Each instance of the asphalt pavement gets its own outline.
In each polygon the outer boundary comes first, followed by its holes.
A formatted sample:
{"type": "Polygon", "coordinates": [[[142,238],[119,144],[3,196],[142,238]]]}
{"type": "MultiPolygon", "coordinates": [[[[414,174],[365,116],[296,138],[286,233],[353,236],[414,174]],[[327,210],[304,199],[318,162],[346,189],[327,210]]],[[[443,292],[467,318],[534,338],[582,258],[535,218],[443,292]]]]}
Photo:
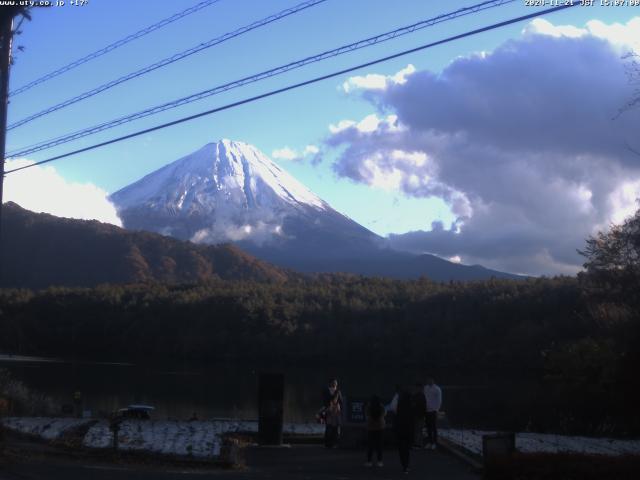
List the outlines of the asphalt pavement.
{"type": "Polygon", "coordinates": [[[403,474],[396,450],[385,451],[384,467],[365,467],[365,452],[351,449],[336,449],[328,450],[318,445],[295,445],[288,448],[250,448],[245,451],[245,466],[231,469],[216,467],[164,466],[156,466],[151,463],[140,464],[129,462],[118,463],[89,459],[42,455],[14,457],[0,461],[0,480],[7,480],[156,480],[172,480],[194,478],[212,478],[221,480],[268,479],[350,480],[416,478],[434,480],[476,480],[481,477],[467,465],[444,451],[414,450],[411,454],[411,471],[407,474],[403,474]]]}

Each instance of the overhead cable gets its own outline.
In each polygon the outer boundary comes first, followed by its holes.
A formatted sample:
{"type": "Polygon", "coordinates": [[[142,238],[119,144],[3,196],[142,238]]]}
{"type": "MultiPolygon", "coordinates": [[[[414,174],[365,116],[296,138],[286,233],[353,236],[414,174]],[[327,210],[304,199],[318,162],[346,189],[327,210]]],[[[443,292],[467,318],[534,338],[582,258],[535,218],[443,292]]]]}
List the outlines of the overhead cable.
{"type": "Polygon", "coordinates": [[[330,50],[237,80],[158,105],[99,124],[68,134],[34,144],[9,152],[7,158],[20,157],[44,150],[113,128],[123,124],[153,115],[240,87],[282,74],[295,69],[364,48],[368,47],[450,20],[491,8],[514,2],[516,0],[489,0],[428,19],[362,40],[330,50]]]}
{"type": "Polygon", "coordinates": [[[547,14],[556,12],[579,5],[579,3],[573,3],[549,8],[493,24],[446,38],[364,63],[307,80],[238,101],[229,104],[148,128],[82,148],[9,170],[4,173],[8,174],[23,170],[89,151],[166,128],[220,112],[299,88],[385,62],[437,46],[516,23],[547,14]]]}
{"type": "Polygon", "coordinates": [[[328,0],[307,0],[295,6],[284,10],[236,30],[202,43],[154,63],[143,68],[120,77],[40,111],[15,122],[7,127],[8,131],[26,124],[34,120],[94,96],[125,82],[139,77],[188,57],[194,54],[244,34],[255,29],[259,28],[324,2],[328,0]]]}
{"type": "Polygon", "coordinates": [[[79,66],[108,53],[118,48],[157,30],[198,11],[219,2],[221,0],[204,0],[195,5],[162,20],[154,24],[140,30],[87,55],[44,75],[10,92],[8,96],[15,96],[71,70],[79,66]]]}

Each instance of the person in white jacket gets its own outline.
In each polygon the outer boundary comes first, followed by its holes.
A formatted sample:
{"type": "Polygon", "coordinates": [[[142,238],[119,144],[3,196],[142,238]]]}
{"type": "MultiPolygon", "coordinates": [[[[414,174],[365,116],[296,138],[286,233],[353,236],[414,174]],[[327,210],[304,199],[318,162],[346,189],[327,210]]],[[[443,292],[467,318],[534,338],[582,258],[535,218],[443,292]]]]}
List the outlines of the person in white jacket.
{"type": "Polygon", "coordinates": [[[442,393],[440,387],[434,383],[433,378],[428,378],[424,388],[424,394],[426,399],[427,409],[426,417],[427,443],[426,448],[436,449],[438,437],[437,432],[437,416],[442,404],[442,393]]]}
{"type": "Polygon", "coordinates": [[[394,414],[398,413],[397,412],[397,406],[399,395],[401,391],[401,386],[397,384],[395,386],[395,390],[394,395],[391,401],[388,405],[385,406],[385,410],[388,412],[392,412],[394,414]]]}

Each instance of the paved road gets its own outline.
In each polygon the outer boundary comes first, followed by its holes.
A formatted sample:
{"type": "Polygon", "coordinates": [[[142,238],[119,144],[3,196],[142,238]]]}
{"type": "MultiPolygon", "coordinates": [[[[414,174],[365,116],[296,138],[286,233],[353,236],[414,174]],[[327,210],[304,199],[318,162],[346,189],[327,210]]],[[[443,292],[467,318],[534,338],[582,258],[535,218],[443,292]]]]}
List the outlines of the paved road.
{"type": "Polygon", "coordinates": [[[476,480],[481,478],[462,462],[446,453],[427,451],[413,451],[411,471],[408,475],[403,475],[396,451],[386,451],[385,467],[363,467],[364,453],[353,450],[328,450],[316,445],[303,445],[290,448],[256,448],[247,450],[247,468],[240,470],[225,470],[221,469],[205,470],[192,470],[181,468],[164,468],[160,471],[152,466],[136,465],[113,465],[76,460],[45,457],[17,460],[0,465],[0,480],[7,480],[157,480],[184,480],[190,478],[210,478],[222,480],[267,479],[351,480],[366,479],[425,478],[431,480],[476,480]]]}

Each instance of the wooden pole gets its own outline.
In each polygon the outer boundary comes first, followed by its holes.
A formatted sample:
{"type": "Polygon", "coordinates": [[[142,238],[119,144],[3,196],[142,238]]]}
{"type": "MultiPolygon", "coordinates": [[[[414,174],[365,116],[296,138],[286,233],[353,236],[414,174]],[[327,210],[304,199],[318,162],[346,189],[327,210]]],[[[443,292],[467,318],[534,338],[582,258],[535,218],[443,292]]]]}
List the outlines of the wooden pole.
{"type": "MultiPolygon", "coordinates": [[[[0,27],[0,130],[0,247],[2,244],[2,216],[3,190],[5,166],[5,157],[7,121],[8,100],[9,74],[11,59],[11,45],[12,39],[13,15],[2,16],[0,27]]],[[[0,279],[2,275],[2,266],[0,262],[0,279]]]]}

